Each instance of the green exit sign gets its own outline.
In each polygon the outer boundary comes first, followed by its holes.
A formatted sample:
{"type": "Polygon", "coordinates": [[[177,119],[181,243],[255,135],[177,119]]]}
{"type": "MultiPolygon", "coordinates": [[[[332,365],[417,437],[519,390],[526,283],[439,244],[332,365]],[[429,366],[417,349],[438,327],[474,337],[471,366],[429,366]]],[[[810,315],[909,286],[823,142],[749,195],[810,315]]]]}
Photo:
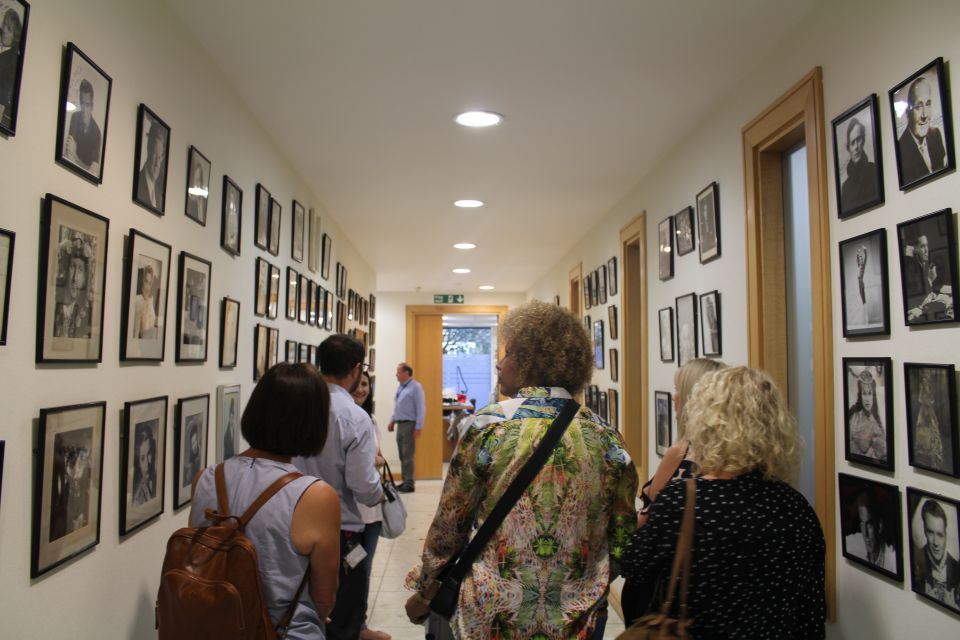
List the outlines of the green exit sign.
{"type": "Polygon", "coordinates": [[[463,304],[465,296],[462,294],[434,294],[434,304],[463,304]]]}

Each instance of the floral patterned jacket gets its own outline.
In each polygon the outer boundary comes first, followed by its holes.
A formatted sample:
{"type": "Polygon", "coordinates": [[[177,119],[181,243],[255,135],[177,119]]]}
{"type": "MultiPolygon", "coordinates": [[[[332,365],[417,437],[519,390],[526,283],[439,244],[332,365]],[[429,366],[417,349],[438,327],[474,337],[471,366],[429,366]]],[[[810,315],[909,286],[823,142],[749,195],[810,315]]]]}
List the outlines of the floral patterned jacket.
{"type": "MultiPolygon", "coordinates": [[[[619,573],[619,560],[636,526],[635,496],[639,479],[619,433],[586,408],[581,408],[542,470],[495,533],[463,583],[452,627],[458,638],[586,638],[591,634],[610,582],[619,573]]],[[[465,546],[474,528],[481,524],[540,441],[570,395],[562,388],[531,387],[522,389],[515,398],[483,408],[468,427],[452,459],[436,514],[425,541],[421,565],[410,572],[405,583],[409,589],[422,590],[441,568],[465,546]]]]}

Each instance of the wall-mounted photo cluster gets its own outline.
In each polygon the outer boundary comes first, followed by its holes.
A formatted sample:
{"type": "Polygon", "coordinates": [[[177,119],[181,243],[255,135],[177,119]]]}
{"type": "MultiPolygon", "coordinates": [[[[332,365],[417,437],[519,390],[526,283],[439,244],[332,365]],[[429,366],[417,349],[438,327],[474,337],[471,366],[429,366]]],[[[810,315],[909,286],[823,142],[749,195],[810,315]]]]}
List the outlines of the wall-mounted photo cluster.
{"type": "MultiPolygon", "coordinates": [[[[608,298],[618,293],[617,257],[611,257],[608,261],[583,276],[582,284],[584,299],[584,310],[608,303],[608,298]]],[[[598,370],[606,368],[606,356],[605,337],[616,341],[619,336],[619,315],[617,305],[611,304],[607,308],[606,334],[604,330],[605,321],[601,318],[594,320],[588,315],[584,315],[584,325],[592,339],[595,366],[598,370]]],[[[616,348],[610,348],[609,368],[611,381],[616,382],[619,377],[619,358],[614,356],[616,348]]],[[[601,415],[600,407],[598,403],[596,414],[601,415]]],[[[559,305],[559,295],[554,301],[559,305]]],[[[608,407],[604,406],[603,411],[607,413],[608,407]]]]}

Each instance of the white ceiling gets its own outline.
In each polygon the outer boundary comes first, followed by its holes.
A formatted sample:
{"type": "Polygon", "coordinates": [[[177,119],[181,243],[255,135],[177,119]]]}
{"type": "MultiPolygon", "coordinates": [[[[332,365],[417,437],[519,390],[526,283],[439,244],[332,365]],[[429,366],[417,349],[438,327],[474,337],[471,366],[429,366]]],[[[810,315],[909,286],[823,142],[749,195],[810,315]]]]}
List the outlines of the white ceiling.
{"type": "Polygon", "coordinates": [[[499,291],[526,291],[638,182],[657,160],[755,65],[761,55],[794,28],[820,0],[284,0],[166,0],[207,50],[249,107],[377,273],[377,291],[475,292],[479,284],[494,284],[499,291]],[[492,109],[507,116],[502,126],[472,131],[454,124],[453,115],[471,108],[492,109]],[[479,198],[489,203],[481,209],[459,210],[451,205],[457,198],[479,198]],[[478,249],[461,253],[450,246],[463,240],[477,243],[478,249]],[[458,265],[473,268],[468,276],[450,273],[458,265]]]}

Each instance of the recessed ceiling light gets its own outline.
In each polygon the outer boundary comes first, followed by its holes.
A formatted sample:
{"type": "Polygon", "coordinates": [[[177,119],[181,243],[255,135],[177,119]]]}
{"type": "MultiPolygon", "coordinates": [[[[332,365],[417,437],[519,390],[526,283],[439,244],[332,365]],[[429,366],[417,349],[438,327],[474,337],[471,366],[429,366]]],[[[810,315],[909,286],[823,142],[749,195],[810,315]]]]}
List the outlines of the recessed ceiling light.
{"type": "Polygon", "coordinates": [[[483,201],[472,199],[462,199],[454,202],[454,205],[461,208],[474,208],[481,207],[485,204],[483,201]]]}
{"type": "Polygon", "coordinates": [[[482,285],[478,287],[481,290],[493,290],[496,288],[492,285],[482,285]]]}
{"type": "Polygon", "coordinates": [[[471,272],[471,270],[467,268],[454,268],[452,273],[463,274],[467,274],[471,272]]]}
{"type": "Polygon", "coordinates": [[[497,113],[489,111],[467,111],[456,116],[455,121],[462,126],[478,128],[493,126],[500,124],[503,120],[503,116],[497,113]]]}
{"type": "Polygon", "coordinates": [[[475,249],[477,245],[473,243],[465,242],[461,243],[457,243],[452,246],[456,249],[465,250],[475,249]]]}

